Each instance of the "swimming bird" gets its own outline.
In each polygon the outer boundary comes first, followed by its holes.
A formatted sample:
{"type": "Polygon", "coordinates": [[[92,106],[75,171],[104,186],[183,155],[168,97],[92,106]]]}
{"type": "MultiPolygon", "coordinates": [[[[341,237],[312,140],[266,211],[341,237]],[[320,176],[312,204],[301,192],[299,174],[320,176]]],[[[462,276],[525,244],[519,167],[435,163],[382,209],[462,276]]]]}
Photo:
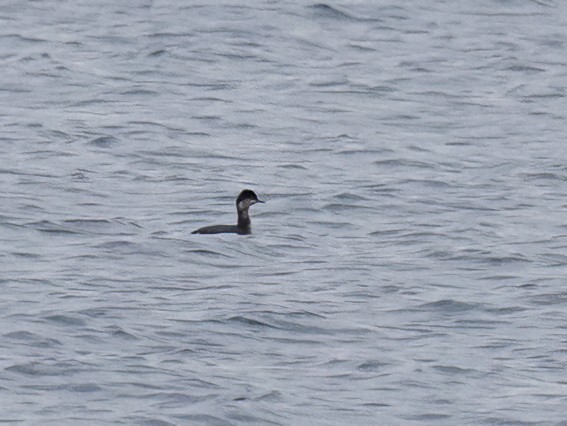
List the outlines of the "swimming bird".
{"type": "Polygon", "coordinates": [[[192,234],[207,234],[230,233],[234,233],[242,235],[251,234],[251,222],[248,211],[250,206],[257,203],[264,203],[264,201],[260,200],[252,190],[244,189],[238,196],[236,200],[236,205],[238,220],[236,225],[213,225],[200,228],[192,232],[192,234]]]}

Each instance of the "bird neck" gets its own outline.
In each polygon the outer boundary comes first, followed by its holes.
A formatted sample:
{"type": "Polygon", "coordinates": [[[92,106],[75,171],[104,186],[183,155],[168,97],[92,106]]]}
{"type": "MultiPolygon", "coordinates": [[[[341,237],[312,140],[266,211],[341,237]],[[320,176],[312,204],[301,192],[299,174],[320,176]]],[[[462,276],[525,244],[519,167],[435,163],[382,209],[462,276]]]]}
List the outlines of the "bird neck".
{"type": "Polygon", "coordinates": [[[241,209],[237,209],[238,219],[238,227],[241,228],[245,228],[250,226],[251,222],[248,211],[248,208],[245,208],[241,209]]]}

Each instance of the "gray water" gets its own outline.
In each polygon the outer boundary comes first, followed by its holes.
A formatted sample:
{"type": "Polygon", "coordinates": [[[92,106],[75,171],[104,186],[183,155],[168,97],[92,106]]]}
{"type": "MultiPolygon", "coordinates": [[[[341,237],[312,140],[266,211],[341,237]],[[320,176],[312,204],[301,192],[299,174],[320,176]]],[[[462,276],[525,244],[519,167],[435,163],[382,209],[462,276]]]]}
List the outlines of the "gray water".
{"type": "Polygon", "coordinates": [[[286,1],[225,2],[4,0],[0,6],[0,124],[0,422],[10,424],[268,425],[559,424],[567,419],[567,225],[565,218],[567,187],[566,103],[567,85],[567,2],[555,0],[414,1],[370,0],[325,3],[286,1]],[[268,203],[251,207],[253,235],[190,235],[199,226],[235,222],[234,199],[241,189],[253,188],[268,203]]]}

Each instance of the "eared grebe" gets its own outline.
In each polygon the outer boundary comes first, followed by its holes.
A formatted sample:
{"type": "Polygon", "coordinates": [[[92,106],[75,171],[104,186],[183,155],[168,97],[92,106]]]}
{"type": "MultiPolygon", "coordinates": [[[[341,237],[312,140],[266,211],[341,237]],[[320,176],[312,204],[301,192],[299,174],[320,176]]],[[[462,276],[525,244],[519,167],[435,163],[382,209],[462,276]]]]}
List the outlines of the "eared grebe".
{"type": "Polygon", "coordinates": [[[237,225],[217,225],[202,227],[192,232],[192,234],[207,234],[230,233],[234,233],[242,235],[251,234],[251,222],[248,211],[250,206],[257,203],[264,203],[264,201],[259,200],[256,194],[252,190],[244,189],[239,195],[236,200],[236,205],[238,217],[237,225]]]}

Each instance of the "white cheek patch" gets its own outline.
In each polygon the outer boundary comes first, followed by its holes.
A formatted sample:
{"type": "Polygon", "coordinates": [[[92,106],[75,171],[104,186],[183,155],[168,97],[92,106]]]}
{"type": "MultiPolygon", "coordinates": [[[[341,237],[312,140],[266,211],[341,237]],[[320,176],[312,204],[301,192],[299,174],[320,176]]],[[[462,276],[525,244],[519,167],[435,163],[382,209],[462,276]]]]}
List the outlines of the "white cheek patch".
{"type": "Polygon", "coordinates": [[[247,209],[252,205],[256,203],[256,201],[251,199],[246,199],[238,203],[238,209],[242,210],[247,209]]]}

